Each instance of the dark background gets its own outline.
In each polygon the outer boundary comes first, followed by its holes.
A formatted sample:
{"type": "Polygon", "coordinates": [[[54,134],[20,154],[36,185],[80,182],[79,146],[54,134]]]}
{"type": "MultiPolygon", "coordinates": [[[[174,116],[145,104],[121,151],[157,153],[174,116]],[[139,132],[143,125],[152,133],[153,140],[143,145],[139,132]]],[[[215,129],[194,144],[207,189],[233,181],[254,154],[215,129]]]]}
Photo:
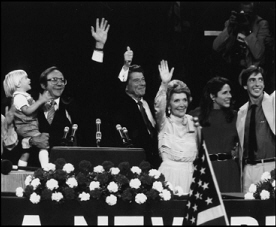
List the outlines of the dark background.
{"type": "MultiPolygon", "coordinates": [[[[204,36],[204,30],[221,31],[224,27],[224,22],[229,18],[231,10],[237,10],[240,2],[181,2],[181,32],[175,32],[173,25],[175,20],[169,14],[170,8],[174,2],[1,2],[1,81],[3,81],[6,74],[14,69],[22,69],[26,71],[32,81],[32,89],[30,93],[34,96],[39,90],[38,78],[42,71],[53,65],[60,67],[68,81],[65,92],[76,97],[82,88],[76,86],[81,76],[87,73],[93,49],[95,42],[91,34],[91,25],[95,26],[96,18],[106,18],[110,26],[104,54],[104,64],[107,75],[113,78],[117,77],[123,64],[123,55],[128,45],[134,52],[133,64],[140,64],[144,67],[147,84],[147,96],[154,99],[160,84],[158,65],[162,59],[168,60],[170,68],[175,67],[173,79],[182,79],[192,91],[193,100],[188,109],[192,109],[198,106],[203,87],[210,78],[214,76],[210,71],[210,64],[209,59],[212,49],[212,42],[216,36],[204,36]]],[[[275,27],[275,2],[258,2],[257,14],[269,21],[271,31],[274,35],[275,27]]],[[[98,88],[99,92],[109,93],[109,85],[102,84],[98,88]]],[[[1,85],[1,96],[4,97],[3,85],[1,85]]],[[[89,101],[98,97],[87,97],[89,101]]],[[[91,124],[95,125],[95,119],[91,119],[91,124]]],[[[236,80],[238,75],[233,75],[233,80],[236,80]]],[[[115,96],[111,93],[110,100],[115,96]]]]}
{"type": "MultiPolygon", "coordinates": [[[[195,101],[205,83],[209,78],[206,60],[211,52],[214,36],[204,36],[204,30],[222,31],[224,23],[229,17],[230,11],[237,8],[238,2],[181,2],[181,19],[188,22],[189,26],[182,25],[182,34],[174,32],[168,15],[172,2],[1,2],[1,82],[9,71],[17,69],[24,69],[32,80],[32,90],[37,90],[38,84],[38,78],[42,71],[53,65],[61,66],[69,82],[66,89],[71,91],[82,72],[86,70],[87,61],[90,60],[94,44],[90,29],[91,24],[95,27],[96,18],[106,18],[111,26],[105,49],[105,61],[111,76],[116,77],[123,63],[123,55],[126,50],[126,46],[130,46],[134,53],[133,63],[140,64],[144,67],[148,85],[147,91],[155,95],[159,84],[159,78],[157,66],[162,59],[168,60],[170,67],[175,67],[174,78],[183,79],[191,89],[195,101]]],[[[258,6],[258,14],[269,21],[273,34],[275,25],[275,2],[260,2],[258,6]]]]}

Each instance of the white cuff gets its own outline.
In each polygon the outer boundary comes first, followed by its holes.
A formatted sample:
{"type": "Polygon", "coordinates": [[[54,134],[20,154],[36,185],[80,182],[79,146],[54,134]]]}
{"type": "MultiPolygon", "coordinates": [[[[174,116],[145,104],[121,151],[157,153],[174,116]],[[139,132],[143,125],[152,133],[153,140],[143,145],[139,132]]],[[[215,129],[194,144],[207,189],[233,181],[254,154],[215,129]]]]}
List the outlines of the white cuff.
{"type": "Polygon", "coordinates": [[[119,78],[121,82],[123,82],[127,81],[128,75],[128,73],[129,69],[125,70],[122,66],[122,68],[119,74],[118,78],[119,78]]]}
{"type": "Polygon", "coordinates": [[[24,138],[22,141],[22,148],[24,149],[28,149],[32,146],[29,144],[29,141],[31,137],[27,137],[29,138],[24,138]]]}
{"type": "Polygon", "coordinates": [[[99,51],[95,50],[93,51],[92,60],[93,60],[97,62],[102,63],[103,61],[103,54],[104,56],[103,51],[99,51]]]}

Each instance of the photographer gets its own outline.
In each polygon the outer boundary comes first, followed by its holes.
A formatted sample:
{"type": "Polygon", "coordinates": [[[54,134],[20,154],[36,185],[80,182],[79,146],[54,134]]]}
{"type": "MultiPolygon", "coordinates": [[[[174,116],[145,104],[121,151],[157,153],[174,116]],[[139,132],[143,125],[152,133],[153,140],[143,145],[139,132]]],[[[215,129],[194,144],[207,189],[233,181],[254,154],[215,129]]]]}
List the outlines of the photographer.
{"type": "Polygon", "coordinates": [[[240,4],[240,12],[238,13],[232,10],[229,20],[225,22],[225,28],[220,34],[213,42],[213,49],[218,52],[221,53],[223,58],[229,63],[236,63],[243,68],[249,67],[250,65],[263,66],[264,62],[264,58],[265,48],[272,44],[272,38],[268,26],[268,22],[260,17],[255,13],[254,8],[255,4],[252,2],[244,2],[240,4]]]}
{"type": "Polygon", "coordinates": [[[266,54],[272,50],[273,41],[267,21],[263,19],[255,13],[255,3],[251,2],[240,2],[240,12],[232,11],[229,20],[226,21],[224,30],[217,36],[213,43],[213,49],[224,61],[225,65],[221,66],[229,69],[225,76],[237,85],[238,83],[238,76],[242,69],[247,68],[251,65],[260,66],[264,67],[265,61],[270,59],[265,59],[266,54]]]}

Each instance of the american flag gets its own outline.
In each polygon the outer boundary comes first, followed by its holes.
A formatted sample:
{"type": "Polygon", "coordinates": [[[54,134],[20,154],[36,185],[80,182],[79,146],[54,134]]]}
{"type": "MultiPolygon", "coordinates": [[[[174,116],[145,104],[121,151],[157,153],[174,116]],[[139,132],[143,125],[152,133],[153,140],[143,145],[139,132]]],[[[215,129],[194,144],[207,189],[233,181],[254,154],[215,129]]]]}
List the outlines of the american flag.
{"type": "Polygon", "coordinates": [[[200,146],[199,153],[197,158],[194,162],[195,170],[194,170],[192,182],[189,195],[188,196],[186,209],[184,221],[183,225],[229,225],[228,219],[225,210],[218,185],[213,170],[205,144],[200,146]]]}

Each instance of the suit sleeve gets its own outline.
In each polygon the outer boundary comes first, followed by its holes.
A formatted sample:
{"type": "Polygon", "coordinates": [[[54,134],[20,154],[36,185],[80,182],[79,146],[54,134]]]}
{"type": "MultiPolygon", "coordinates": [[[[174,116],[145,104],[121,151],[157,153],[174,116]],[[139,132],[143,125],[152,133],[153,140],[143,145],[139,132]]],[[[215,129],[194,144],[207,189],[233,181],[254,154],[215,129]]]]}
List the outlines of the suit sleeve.
{"type": "Polygon", "coordinates": [[[254,31],[244,39],[249,49],[253,56],[256,60],[260,60],[263,56],[265,51],[265,40],[270,37],[270,33],[268,25],[268,22],[265,20],[263,20],[259,22],[256,31],[254,31]]]}
{"type": "Polygon", "coordinates": [[[223,30],[215,39],[213,43],[213,50],[218,51],[216,52],[220,52],[226,48],[226,44],[229,40],[230,36],[227,29],[229,23],[227,20],[225,23],[225,26],[223,30]]]}

